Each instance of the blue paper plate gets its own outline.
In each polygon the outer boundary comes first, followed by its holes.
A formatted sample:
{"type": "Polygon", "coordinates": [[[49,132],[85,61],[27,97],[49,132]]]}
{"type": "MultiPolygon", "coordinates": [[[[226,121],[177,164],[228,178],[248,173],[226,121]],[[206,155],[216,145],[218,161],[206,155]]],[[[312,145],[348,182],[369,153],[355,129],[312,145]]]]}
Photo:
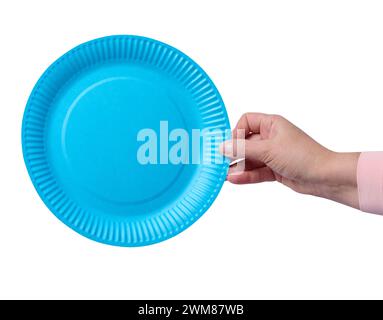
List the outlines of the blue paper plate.
{"type": "MultiPolygon", "coordinates": [[[[66,53],[51,65],[40,78],[30,95],[23,118],[22,141],[24,158],[30,177],[39,195],[49,209],[64,223],[79,233],[91,239],[104,243],[122,246],[142,246],[162,241],[175,235],[187,228],[207,210],[218,194],[228,170],[228,160],[219,161],[218,146],[222,139],[211,139],[209,147],[201,147],[202,156],[213,161],[194,162],[185,160],[180,163],[166,161],[170,151],[181,138],[176,139],[169,133],[183,130],[192,136],[195,129],[205,129],[209,132],[229,129],[229,123],[224,104],[215,86],[206,74],[194,61],[178,50],[166,44],[144,37],[123,35],[101,38],[82,44],[66,53]],[[139,160],[138,151],[152,138],[149,134],[139,137],[139,132],[144,129],[169,136],[168,140],[157,137],[151,140],[151,145],[158,149],[141,149],[143,155],[151,159],[149,164],[142,164],[139,160]]],[[[186,159],[189,155],[178,149],[176,156],[180,154],[186,159]]]]}

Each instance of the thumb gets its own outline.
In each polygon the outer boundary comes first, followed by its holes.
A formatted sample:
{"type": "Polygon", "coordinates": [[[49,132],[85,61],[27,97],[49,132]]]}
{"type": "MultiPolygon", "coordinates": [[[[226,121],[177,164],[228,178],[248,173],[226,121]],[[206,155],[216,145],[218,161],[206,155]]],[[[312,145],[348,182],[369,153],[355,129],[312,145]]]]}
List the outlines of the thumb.
{"type": "Polygon", "coordinates": [[[220,152],[225,156],[234,160],[241,159],[248,159],[252,161],[259,161],[264,162],[268,154],[268,140],[248,139],[235,139],[233,140],[229,140],[222,143],[220,147],[220,152]]]}

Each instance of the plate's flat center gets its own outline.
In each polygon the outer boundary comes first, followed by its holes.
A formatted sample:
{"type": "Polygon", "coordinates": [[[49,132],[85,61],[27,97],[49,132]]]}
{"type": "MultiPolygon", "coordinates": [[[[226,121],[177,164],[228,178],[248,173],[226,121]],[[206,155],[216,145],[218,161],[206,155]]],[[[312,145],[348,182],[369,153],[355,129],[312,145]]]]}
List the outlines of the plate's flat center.
{"type": "MultiPolygon", "coordinates": [[[[178,175],[182,166],[142,164],[137,160],[139,147],[145,142],[137,141],[139,131],[149,129],[159,133],[159,125],[159,119],[166,120],[173,126],[184,127],[176,108],[169,98],[162,92],[139,79],[119,77],[106,79],[95,84],[88,88],[74,101],[69,110],[63,128],[63,145],[65,154],[76,177],[82,185],[99,196],[112,201],[121,202],[140,202],[149,200],[161,194],[178,175]]],[[[159,147],[158,139],[160,138],[157,133],[157,139],[153,139],[153,150],[159,147]]]]}
{"type": "Polygon", "coordinates": [[[117,74],[113,65],[104,65],[75,79],[66,94],[57,98],[57,113],[53,113],[52,118],[56,125],[51,128],[59,127],[62,131],[50,133],[51,156],[55,158],[51,163],[61,163],[58,174],[66,177],[62,181],[72,181],[71,189],[75,188],[82,194],[87,193],[93,204],[96,197],[98,201],[124,207],[135,206],[133,213],[143,213],[149,206],[150,202],[162,197],[158,202],[164,204],[172,200],[166,193],[175,183],[178,191],[187,186],[192,175],[191,168],[186,170],[183,164],[161,163],[161,155],[163,144],[168,142],[160,139],[168,139],[168,132],[176,128],[188,128],[178,106],[176,88],[169,87],[165,78],[155,77],[149,72],[135,68],[123,73],[120,66],[117,74]],[[145,143],[149,148],[152,161],[154,151],[156,164],[144,164],[138,160],[139,150],[145,143]],[[156,135],[147,136],[144,140],[138,136],[141,130],[148,130],[156,135]],[[167,132],[161,131],[166,123],[167,132]],[[177,181],[183,174],[183,181],[177,181]],[[146,208],[140,209],[140,204],[146,208]]]}

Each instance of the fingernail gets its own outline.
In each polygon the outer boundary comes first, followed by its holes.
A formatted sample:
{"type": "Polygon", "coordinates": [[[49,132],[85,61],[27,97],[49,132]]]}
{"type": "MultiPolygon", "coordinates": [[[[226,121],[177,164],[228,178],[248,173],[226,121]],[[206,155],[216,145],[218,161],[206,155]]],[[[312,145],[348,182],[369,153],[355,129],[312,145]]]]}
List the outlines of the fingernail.
{"type": "Polygon", "coordinates": [[[240,174],[244,172],[246,167],[245,162],[245,160],[238,160],[240,161],[235,161],[233,165],[230,166],[228,173],[228,175],[236,175],[240,174]]]}
{"type": "Polygon", "coordinates": [[[227,155],[232,155],[233,153],[233,144],[231,140],[230,141],[226,141],[221,144],[219,149],[222,154],[227,155]]]}

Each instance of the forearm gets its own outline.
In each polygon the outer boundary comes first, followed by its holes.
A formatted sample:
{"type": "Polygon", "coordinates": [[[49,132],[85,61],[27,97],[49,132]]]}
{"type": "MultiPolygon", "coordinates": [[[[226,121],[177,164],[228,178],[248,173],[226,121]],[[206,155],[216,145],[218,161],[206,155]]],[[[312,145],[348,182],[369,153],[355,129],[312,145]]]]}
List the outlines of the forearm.
{"type": "Polygon", "coordinates": [[[319,170],[318,181],[317,187],[312,190],[314,190],[313,195],[325,198],[359,209],[358,185],[357,178],[358,160],[361,153],[347,153],[329,152],[324,163],[323,164],[321,170],[319,170]]]}

